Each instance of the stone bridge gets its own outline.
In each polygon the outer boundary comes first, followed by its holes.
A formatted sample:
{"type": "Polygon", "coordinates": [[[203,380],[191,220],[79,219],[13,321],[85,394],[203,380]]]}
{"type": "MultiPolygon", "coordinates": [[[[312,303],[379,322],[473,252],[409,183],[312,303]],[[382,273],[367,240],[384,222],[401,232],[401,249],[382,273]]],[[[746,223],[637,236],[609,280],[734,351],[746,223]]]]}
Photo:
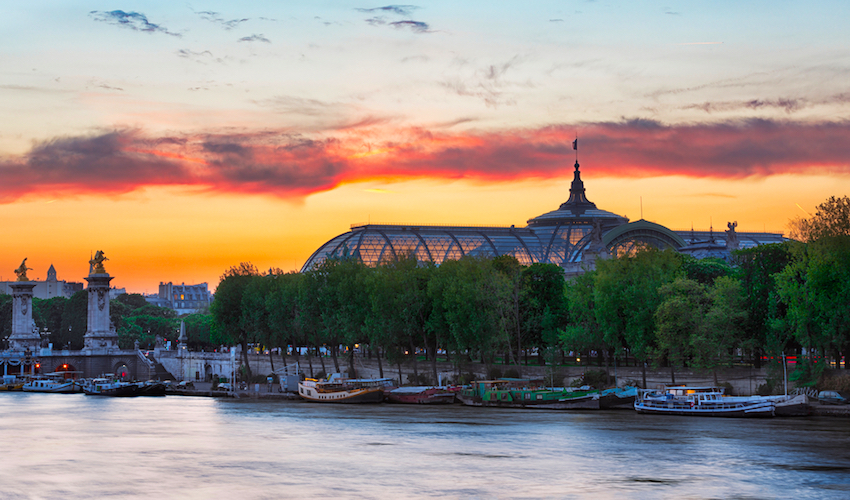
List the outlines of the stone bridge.
{"type": "Polygon", "coordinates": [[[0,353],[0,364],[4,375],[25,375],[40,374],[62,371],[77,371],[81,377],[90,378],[110,373],[131,379],[146,380],[152,378],[155,372],[155,364],[146,357],[142,351],[136,350],[111,350],[107,353],[85,353],[81,351],[41,349],[28,355],[24,352],[18,352],[8,351],[0,353]]]}

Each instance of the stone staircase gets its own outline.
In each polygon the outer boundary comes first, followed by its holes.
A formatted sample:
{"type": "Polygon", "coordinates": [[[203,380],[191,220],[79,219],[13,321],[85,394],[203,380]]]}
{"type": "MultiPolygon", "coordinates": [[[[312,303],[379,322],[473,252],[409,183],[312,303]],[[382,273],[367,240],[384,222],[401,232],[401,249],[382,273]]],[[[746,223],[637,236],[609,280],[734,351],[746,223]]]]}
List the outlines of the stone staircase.
{"type": "Polygon", "coordinates": [[[164,366],[155,359],[152,352],[145,353],[140,350],[139,349],[138,354],[148,368],[149,375],[148,379],[153,380],[159,380],[163,381],[170,380],[176,380],[174,376],[166,370],[164,366]]]}

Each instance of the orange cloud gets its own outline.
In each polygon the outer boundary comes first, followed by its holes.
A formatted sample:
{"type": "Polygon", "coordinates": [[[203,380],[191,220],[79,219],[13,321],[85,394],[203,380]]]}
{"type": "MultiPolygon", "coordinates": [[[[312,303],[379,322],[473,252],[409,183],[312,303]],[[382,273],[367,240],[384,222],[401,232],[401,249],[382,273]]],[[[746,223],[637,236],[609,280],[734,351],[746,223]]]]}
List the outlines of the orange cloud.
{"type": "Polygon", "coordinates": [[[812,123],[762,120],[731,121],[707,124],[665,125],[654,121],[634,120],[618,122],[557,125],[542,128],[454,133],[416,128],[392,129],[381,123],[311,137],[288,132],[262,131],[233,134],[214,133],[150,137],[137,130],[118,130],[91,136],[58,138],[40,143],[22,158],[0,158],[0,202],[10,202],[30,193],[71,194],[119,194],[150,186],[195,186],[215,192],[256,193],[282,197],[300,197],[345,183],[373,179],[462,178],[496,182],[524,178],[558,178],[570,173],[574,157],[572,142],[579,130],[579,152],[588,173],[621,177],[648,177],[662,175],[721,178],[737,178],[792,173],[850,175],[850,121],[812,123]]]}

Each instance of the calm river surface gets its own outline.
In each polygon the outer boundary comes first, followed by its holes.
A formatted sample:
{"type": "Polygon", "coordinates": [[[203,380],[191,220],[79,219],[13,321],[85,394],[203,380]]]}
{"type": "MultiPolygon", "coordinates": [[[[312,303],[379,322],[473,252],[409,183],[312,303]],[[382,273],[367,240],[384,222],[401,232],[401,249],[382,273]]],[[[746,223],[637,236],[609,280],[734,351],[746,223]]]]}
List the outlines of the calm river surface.
{"type": "Polygon", "coordinates": [[[78,395],[0,393],[0,498],[227,498],[235,500],[259,498],[468,498],[850,498],[850,422],[842,419],[708,419],[638,415],[630,411],[584,413],[390,405],[351,406],[282,401],[267,402],[169,396],[158,398],[101,398],[78,395]]]}

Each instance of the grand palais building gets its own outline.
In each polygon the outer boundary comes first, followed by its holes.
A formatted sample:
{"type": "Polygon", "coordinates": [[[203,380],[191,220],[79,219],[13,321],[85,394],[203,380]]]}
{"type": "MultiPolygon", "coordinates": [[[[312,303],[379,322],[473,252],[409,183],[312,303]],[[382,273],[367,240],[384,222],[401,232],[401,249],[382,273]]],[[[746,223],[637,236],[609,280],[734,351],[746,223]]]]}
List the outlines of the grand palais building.
{"type": "Polygon", "coordinates": [[[301,271],[307,271],[326,259],[345,256],[354,257],[371,266],[405,255],[413,255],[418,260],[439,264],[448,259],[458,259],[464,255],[514,256],[521,264],[550,263],[560,265],[568,276],[593,267],[595,259],[626,254],[645,244],[661,249],[670,248],[697,258],[716,257],[728,259],[732,250],[785,241],[781,233],[739,233],[735,231],[736,223],[729,223],[726,231],[673,231],[661,225],[641,219],[631,223],[626,217],[600,209],[586,197],[577,161],[568,199],[555,210],[527,220],[527,227],[410,225],[364,224],[355,225],[347,232],[333,238],[318,248],[306,262],[301,271]]]}

